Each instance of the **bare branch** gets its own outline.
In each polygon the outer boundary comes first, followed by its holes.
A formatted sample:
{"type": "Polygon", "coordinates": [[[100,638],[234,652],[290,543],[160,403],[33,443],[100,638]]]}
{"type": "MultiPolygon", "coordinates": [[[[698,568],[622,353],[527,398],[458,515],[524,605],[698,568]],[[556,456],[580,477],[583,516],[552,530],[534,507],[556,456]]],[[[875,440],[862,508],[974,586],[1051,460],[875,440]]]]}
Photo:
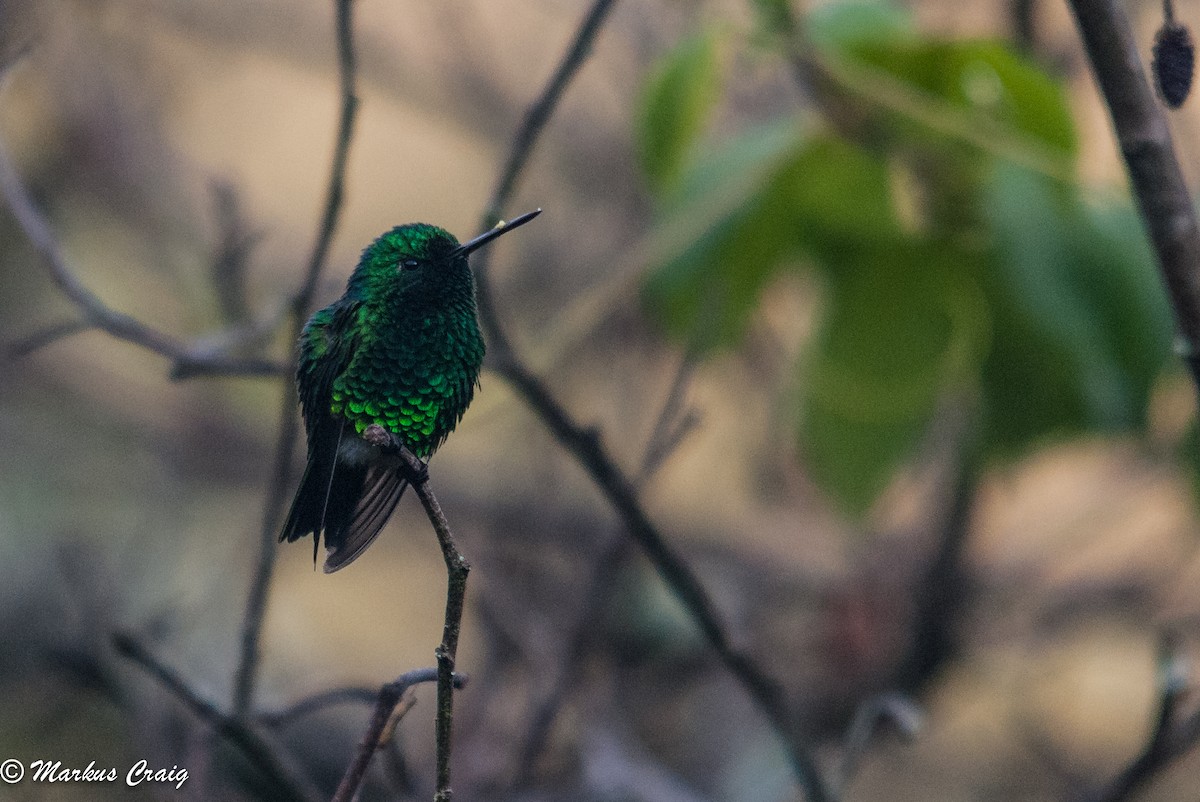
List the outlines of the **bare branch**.
{"type": "MultiPolygon", "coordinates": [[[[333,797],[333,802],[350,802],[358,791],[370,762],[376,751],[389,740],[399,717],[409,708],[397,711],[400,703],[412,686],[419,683],[435,681],[439,678],[439,668],[427,668],[413,670],[382,686],[375,696],[376,702],[373,714],[355,755],[333,797]]],[[[454,674],[452,686],[456,689],[463,688],[468,680],[465,676],[454,674]]],[[[361,689],[353,689],[356,694],[361,689]]]]}
{"type": "MultiPolygon", "coordinates": [[[[533,148],[557,107],[566,89],[586,59],[597,36],[616,0],[595,0],[577,30],[569,46],[546,86],[528,110],[512,142],[509,153],[494,190],[481,219],[481,230],[489,229],[498,221],[528,163],[533,148]]],[[[501,347],[508,352],[508,342],[494,308],[488,272],[489,253],[486,249],[477,253],[472,263],[478,288],[479,315],[493,350],[501,347]]]]}
{"type": "MultiPolygon", "coordinates": [[[[264,507],[258,557],[243,617],[240,655],[234,681],[233,707],[237,715],[245,715],[252,706],[259,659],[259,644],[276,555],[276,537],[285,504],[292,462],[298,438],[295,388],[286,382],[281,398],[276,449],[264,507]]],[[[341,97],[337,136],[323,211],[302,286],[292,303],[291,340],[298,338],[312,307],[317,286],[341,212],[346,169],[358,104],[355,92],[356,64],[353,39],[352,0],[335,0],[335,21],[341,97]]]]}
{"type": "Polygon", "coordinates": [[[323,796],[293,762],[289,755],[276,746],[268,736],[243,719],[225,714],[211,702],[201,697],[175,672],[160,662],[134,637],[125,633],[116,633],[113,637],[113,644],[118,654],[131,660],[152,676],[158,683],[245,755],[263,774],[271,784],[272,798],[302,802],[315,802],[323,796]]]}
{"type": "Polygon", "coordinates": [[[9,344],[5,349],[5,355],[7,360],[17,360],[25,357],[60,340],[93,329],[94,325],[86,319],[65,321],[47,326],[23,337],[9,344]]]}
{"type": "Polygon", "coordinates": [[[214,215],[220,233],[212,266],[213,283],[221,313],[228,323],[245,323],[250,317],[246,289],[246,273],[253,247],[261,238],[261,232],[249,228],[244,218],[238,195],[233,185],[225,181],[216,180],[210,184],[214,215]]]}
{"type": "Polygon", "coordinates": [[[434,802],[449,802],[452,796],[450,785],[450,765],[455,661],[465,600],[466,583],[471,567],[456,547],[452,533],[438,501],[429,486],[427,466],[390,432],[378,425],[370,425],[362,435],[389,453],[398,455],[403,462],[409,481],[419,498],[436,533],[447,569],[448,583],[442,642],[435,651],[438,672],[436,734],[437,766],[437,791],[434,802]]]}
{"type": "MultiPolygon", "coordinates": [[[[561,646],[557,664],[549,675],[548,689],[530,716],[518,757],[514,785],[520,789],[532,780],[536,759],[541,753],[558,711],[564,702],[575,678],[594,624],[608,601],[617,578],[634,545],[623,531],[614,534],[592,566],[583,598],[561,646]]],[[[683,404],[696,364],[694,354],[689,351],[682,358],[669,387],[666,397],[644,449],[642,461],[635,483],[640,487],[654,475],[698,420],[698,416],[683,404]]]]}
{"type": "Polygon", "coordinates": [[[375,702],[379,693],[378,689],[366,687],[345,687],[326,690],[301,699],[289,706],[276,711],[258,713],[253,717],[267,726],[276,727],[287,726],[297,719],[308,716],[330,707],[343,704],[371,704],[375,702]]]}
{"type": "Polygon", "coordinates": [[[427,465],[418,458],[392,433],[373,423],[364,430],[363,437],[386,453],[400,457],[409,482],[418,496],[436,533],[447,569],[448,583],[442,643],[435,650],[437,661],[437,716],[436,720],[437,788],[434,802],[449,802],[452,796],[450,785],[450,764],[453,711],[453,691],[456,686],[454,669],[465,599],[466,582],[471,567],[456,547],[452,533],[438,501],[429,487],[427,465]]]}

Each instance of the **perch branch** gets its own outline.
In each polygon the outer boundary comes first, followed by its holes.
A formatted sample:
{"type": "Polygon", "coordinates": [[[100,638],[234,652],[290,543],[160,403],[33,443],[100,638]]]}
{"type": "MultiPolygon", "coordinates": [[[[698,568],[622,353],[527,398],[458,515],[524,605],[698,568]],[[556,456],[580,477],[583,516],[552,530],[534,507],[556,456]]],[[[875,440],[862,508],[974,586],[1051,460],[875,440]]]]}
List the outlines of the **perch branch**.
{"type": "MultiPolygon", "coordinates": [[[[233,703],[235,714],[245,715],[252,706],[259,659],[259,645],[270,583],[273,575],[276,553],[276,536],[286,499],[291,466],[298,438],[295,390],[290,383],[285,383],[281,398],[275,454],[264,506],[258,558],[244,613],[239,661],[235,672],[233,703]]],[[[324,207],[302,285],[293,302],[291,326],[292,341],[298,338],[312,307],[317,286],[341,212],[349,150],[352,141],[358,103],[355,92],[356,64],[353,42],[352,0],[335,0],[335,21],[340,81],[340,109],[336,141],[324,207]]]]}
{"type": "Polygon", "coordinates": [[[17,360],[25,357],[60,340],[91,329],[95,326],[86,319],[64,321],[44,327],[10,343],[5,349],[6,358],[10,360],[17,360]]]}
{"type": "Polygon", "coordinates": [[[383,427],[372,424],[363,433],[364,438],[377,445],[387,453],[394,454],[401,459],[408,479],[419,498],[436,533],[447,569],[448,583],[442,642],[435,651],[437,662],[436,768],[437,782],[436,802],[449,802],[452,797],[450,782],[450,764],[453,712],[454,668],[464,606],[466,586],[470,565],[456,547],[453,536],[439,503],[429,486],[427,466],[383,427]]]}
{"type": "Polygon", "coordinates": [[[1200,225],[1174,149],[1167,121],[1146,79],[1138,49],[1128,19],[1121,5],[1114,0],[1069,0],[1098,85],[1110,113],[1120,151],[1124,159],[1137,203],[1171,300],[1180,333],[1182,356],[1200,390],[1200,225]]]}
{"type": "Polygon", "coordinates": [[[160,685],[224,738],[241,751],[263,774],[271,784],[272,798],[302,802],[315,802],[323,797],[312,783],[268,737],[244,719],[225,714],[211,702],[201,697],[174,671],[160,662],[134,637],[124,632],[113,635],[113,644],[118,654],[132,661],[153,677],[160,685]]]}
{"type": "MultiPolygon", "coordinates": [[[[355,796],[371,760],[375,753],[390,737],[398,718],[397,709],[406,693],[413,685],[438,680],[439,668],[425,668],[407,672],[391,682],[384,684],[375,695],[376,699],[374,711],[355,756],[342,779],[333,797],[333,802],[350,802],[355,796]]],[[[456,674],[453,678],[454,689],[465,686],[466,677],[456,674]]],[[[358,702],[360,689],[341,689],[354,691],[354,700],[358,702]]]]}

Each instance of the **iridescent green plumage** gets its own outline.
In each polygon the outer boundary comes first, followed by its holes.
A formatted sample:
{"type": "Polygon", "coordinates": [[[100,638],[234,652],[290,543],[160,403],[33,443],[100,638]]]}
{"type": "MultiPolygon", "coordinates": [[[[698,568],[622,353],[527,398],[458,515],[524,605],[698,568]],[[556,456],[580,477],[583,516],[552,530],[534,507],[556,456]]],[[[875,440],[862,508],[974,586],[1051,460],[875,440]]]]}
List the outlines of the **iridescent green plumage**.
{"type": "Polygon", "coordinates": [[[428,459],[456,426],[472,400],[484,354],[484,343],[477,323],[473,282],[467,259],[468,253],[494,237],[533,218],[534,212],[462,245],[446,230],[427,224],[404,224],[384,234],[365,250],[342,298],[312,315],[301,335],[297,382],[308,441],[308,464],[280,538],[292,541],[313,533],[315,543],[323,531],[327,551],[326,572],[337,570],[356,558],[376,538],[407,485],[397,460],[360,437],[369,425],[381,425],[421,459],[428,459]]]}

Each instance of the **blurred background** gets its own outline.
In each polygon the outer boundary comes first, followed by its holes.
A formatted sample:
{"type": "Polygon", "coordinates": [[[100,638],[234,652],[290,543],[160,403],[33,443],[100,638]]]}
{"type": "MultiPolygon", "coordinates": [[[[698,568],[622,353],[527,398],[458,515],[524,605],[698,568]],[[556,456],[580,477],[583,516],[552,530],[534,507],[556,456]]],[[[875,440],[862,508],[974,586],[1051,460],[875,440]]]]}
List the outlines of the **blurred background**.
{"type": "MultiPolygon", "coordinates": [[[[1145,747],[1158,707],[1163,634],[1183,658],[1196,649],[1200,608],[1194,391],[1171,357],[1171,317],[1066,6],[1032,0],[981,2],[666,0],[617,4],[536,150],[507,215],[542,206],[539,221],[493,246],[490,276],[499,313],[519,353],[578,421],[595,429],[632,478],[654,521],[705,582],[733,636],[785,689],[791,717],[833,776],[854,711],[882,692],[901,692],[926,712],[918,738],[905,743],[886,727],[846,786],[843,799],[1073,800],[1101,787],[1145,747]]],[[[129,632],[204,698],[227,710],[278,424],[280,378],[171,378],[167,360],[93,330],[30,349],[31,337],[78,318],[6,207],[0,227],[0,758],[61,760],[65,766],[185,766],[184,787],[24,783],[0,789],[2,799],[271,799],[280,797],[213,729],[112,648],[113,632],[129,632]]],[[[108,305],[190,342],[254,321],[268,332],[243,353],[290,361],[284,311],[300,284],[323,204],[338,103],[332,2],[168,0],[0,0],[0,137],[78,277],[108,305]]],[[[589,476],[497,374],[488,372],[473,407],[432,464],[433,484],[472,568],[459,665],[471,682],[458,696],[453,786],[462,800],[789,800],[802,798],[775,734],[635,547],[589,476]]],[[[421,219],[472,237],[517,125],[558,62],[589,4],[577,1],[428,3],[361,0],[354,4],[361,108],[347,175],[347,199],[317,303],[337,297],[363,246],[392,225],[421,219]]],[[[330,687],[376,687],[408,669],[434,664],[446,586],[441,554],[418,503],[407,496],[371,553],[332,577],[315,571],[307,544],[280,548],[265,621],[257,710],[271,712],[330,687]]],[[[331,794],[367,723],[369,705],[348,702],[269,727],[316,787],[331,794]]],[[[362,799],[430,798],[433,785],[433,687],[425,687],[368,775],[362,799]]],[[[1158,774],[1142,799],[1195,800],[1200,750],[1158,774]]],[[[1198,177],[1195,103],[1170,116],[1186,172],[1198,177]]],[[[1162,9],[1148,2],[1128,4],[1147,58],[1162,9]]],[[[1200,3],[1183,2],[1176,17],[1200,21],[1200,3]]]]}

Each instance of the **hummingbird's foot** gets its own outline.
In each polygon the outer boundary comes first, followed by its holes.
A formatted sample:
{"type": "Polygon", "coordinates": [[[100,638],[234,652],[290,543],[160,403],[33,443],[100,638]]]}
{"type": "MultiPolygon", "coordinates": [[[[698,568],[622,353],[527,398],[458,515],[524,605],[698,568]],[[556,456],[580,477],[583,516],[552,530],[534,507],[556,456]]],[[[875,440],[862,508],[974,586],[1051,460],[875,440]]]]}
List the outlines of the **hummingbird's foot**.
{"type": "Polygon", "coordinates": [[[422,484],[428,481],[428,468],[427,463],[421,460],[406,449],[400,441],[390,432],[378,424],[371,424],[363,430],[361,437],[370,444],[392,453],[400,453],[402,464],[406,471],[408,482],[415,484],[422,484]]]}
{"type": "Polygon", "coordinates": [[[361,436],[365,440],[372,445],[383,448],[395,448],[397,444],[394,439],[392,434],[383,427],[377,424],[371,424],[364,429],[361,436]]]}

